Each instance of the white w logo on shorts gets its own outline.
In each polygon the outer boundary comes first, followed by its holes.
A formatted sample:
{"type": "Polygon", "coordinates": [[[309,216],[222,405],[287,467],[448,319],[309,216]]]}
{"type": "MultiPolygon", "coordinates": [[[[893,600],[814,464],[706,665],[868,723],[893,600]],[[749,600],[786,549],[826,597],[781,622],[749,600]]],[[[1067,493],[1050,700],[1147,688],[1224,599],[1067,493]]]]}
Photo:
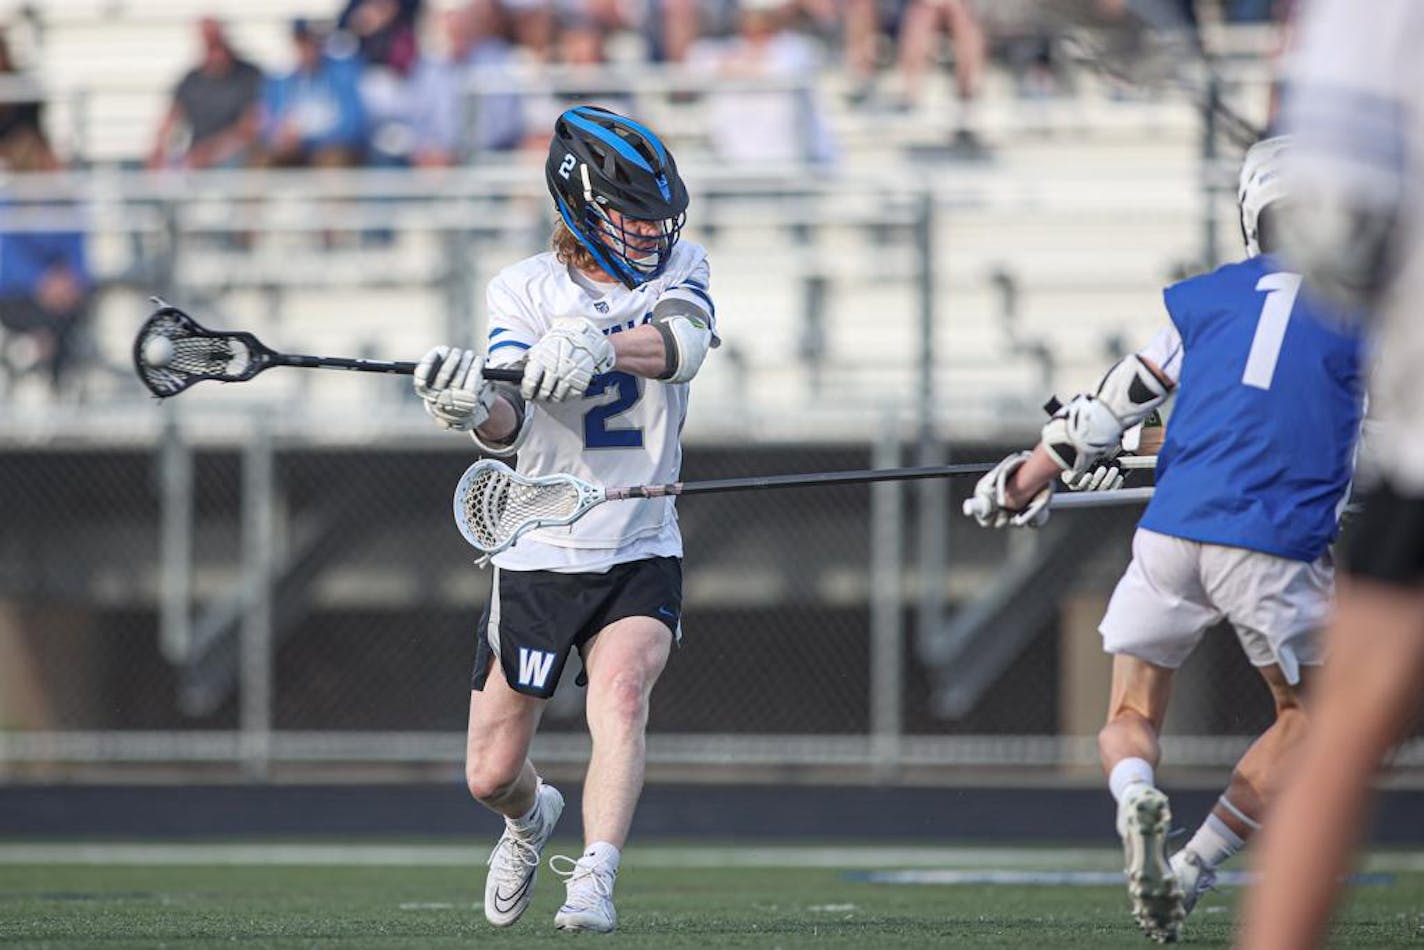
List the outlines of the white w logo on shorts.
{"type": "Polygon", "coordinates": [[[519,647],[519,668],[518,681],[520,686],[531,686],[543,689],[555,657],[554,653],[530,649],[525,647],[519,647]]]}

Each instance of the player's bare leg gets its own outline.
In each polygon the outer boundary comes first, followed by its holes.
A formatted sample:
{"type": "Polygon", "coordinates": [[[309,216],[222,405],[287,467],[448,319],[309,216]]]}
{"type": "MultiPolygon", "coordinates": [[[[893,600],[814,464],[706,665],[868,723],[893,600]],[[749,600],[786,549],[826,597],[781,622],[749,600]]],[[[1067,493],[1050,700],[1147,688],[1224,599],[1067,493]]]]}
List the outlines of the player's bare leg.
{"type": "Polygon", "coordinates": [[[585,666],[588,678],[586,714],[592,740],[592,752],[583,794],[585,851],[569,872],[567,900],[554,919],[561,929],[607,931],[617,927],[612,893],[621,854],[643,784],[646,749],[645,732],[651,691],[668,658],[674,637],[662,622],[648,617],[632,617],[613,622],[596,636],[585,651],[585,666]]]}
{"type": "Polygon", "coordinates": [[[473,798],[506,818],[506,829],[490,855],[484,900],[486,918],[497,926],[509,926],[519,919],[531,900],[541,855],[563,808],[563,799],[556,789],[542,784],[528,758],[528,750],[546,702],[520,693],[508,687],[499,661],[493,661],[483,689],[471,692],[466,751],[466,781],[473,798]]]}
{"type": "Polygon", "coordinates": [[[1183,915],[1181,892],[1165,855],[1165,842],[1171,819],[1167,797],[1155,787],[1153,772],[1160,758],[1159,734],[1169,699],[1174,671],[1126,654],[1115,654],[1113,662],[1112,689],[1107,722],[1099,734],[1099,753],[1112,793],[1118,804],[1117,830],[1123,841],[1128,891],[1135,920],[1148,936],[1161,942],[1177,940],[1183,915]]]}
{"type": "Polygon", "coordinates": [[[1275,721],[1247,750],[1233,771],[1230,784],[1189,842],[1171,858],[1171,866],[1182,890],[1184,912],[1190,914],[1201,896],[1214,887],[1217,866],[1242,849],[1260,827],[1260,821],[1284,780],[1289,758],[1305,735],[1307,719],[1301,700],[1305,677],[1313,678],[1313,668],[1302,668],[1302,684],[1292,685],[1280,667],[1273,665],[1258,669],[1271,692],[1275,707],[1275,721]]]}
{"type": "Polygon", "coordinates": [[[1341,578],[1335,616],[1327,636],[1328,662],[1319,676],[1319,687],[1312,699],[1312,726],[1263,834],[1258,861],[1260,881],[1247,896],[1239,945],[1246,950],[1297,950],[1320,946],[1368,805],[1370,781],[1385,754],[1415,714],[1424,685],[1424,591],[1355,578],[1341,578]]]}

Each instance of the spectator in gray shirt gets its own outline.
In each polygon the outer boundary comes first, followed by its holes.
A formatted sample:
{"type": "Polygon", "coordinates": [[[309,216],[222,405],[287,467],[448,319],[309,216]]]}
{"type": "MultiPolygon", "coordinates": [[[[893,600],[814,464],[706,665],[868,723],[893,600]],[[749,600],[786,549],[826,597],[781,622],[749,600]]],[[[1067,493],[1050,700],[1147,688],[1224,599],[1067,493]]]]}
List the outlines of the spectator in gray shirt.
{"type": "Polygon", "coordinates": [[[148,163],[150,168],[191,168],[238,167],[249,163],[260,127],[259,102],[263,79],[260,69],[236,55],[219,20],[205,17],[197,22],[203,52],[200,63],[183,76],[173,92],[172,102],[159,127],[148,163]]]}

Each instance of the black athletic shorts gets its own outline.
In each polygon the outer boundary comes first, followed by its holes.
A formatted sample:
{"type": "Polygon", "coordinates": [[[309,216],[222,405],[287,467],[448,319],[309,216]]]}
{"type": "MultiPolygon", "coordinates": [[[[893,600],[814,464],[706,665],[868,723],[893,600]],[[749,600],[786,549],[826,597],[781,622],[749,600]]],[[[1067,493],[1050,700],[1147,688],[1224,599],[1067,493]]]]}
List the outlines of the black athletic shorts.
{"type": "Polygon", "coordinates": [[[1424,498],[1402,494],[1382,480],[1363,494],[1363,511],[1349,528],[1349,538],[1346,547],[1346,570],[1352,575],[1401,586],[1416,586],[1424,583],[1424,498]]]}
{"type": "Polygon", "coordinates": [[[682,594],[681,560],[664,556],[619,564],[602,574],[543,571],[493,571],[491,595],[479,622],[472,688],[482,691],[493,657],[499,656],[507,683],[518,692],[542,698],[552,697],[572,647],[582,650],[586,642],[615,620],[642,615],[662,621],[679,638],[682,594]]]}

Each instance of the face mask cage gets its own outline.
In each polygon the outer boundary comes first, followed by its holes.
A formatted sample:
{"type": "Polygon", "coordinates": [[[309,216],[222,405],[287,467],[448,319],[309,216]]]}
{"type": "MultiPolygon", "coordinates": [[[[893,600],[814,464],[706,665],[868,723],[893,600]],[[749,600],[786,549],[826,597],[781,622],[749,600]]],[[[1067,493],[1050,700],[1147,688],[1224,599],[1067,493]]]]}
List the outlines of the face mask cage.
{"type": "Polygon", "coordinates": [[[623,217],[621,225],[602,207],[590,202],[586,210],[588,237],[598,244],[614,259],[628,268],[631,273],[645,280],[655,277],[666,267],[672,250],[679,239],[686,217],[685,212],[674,217],[652,221],[623,217]]]}

